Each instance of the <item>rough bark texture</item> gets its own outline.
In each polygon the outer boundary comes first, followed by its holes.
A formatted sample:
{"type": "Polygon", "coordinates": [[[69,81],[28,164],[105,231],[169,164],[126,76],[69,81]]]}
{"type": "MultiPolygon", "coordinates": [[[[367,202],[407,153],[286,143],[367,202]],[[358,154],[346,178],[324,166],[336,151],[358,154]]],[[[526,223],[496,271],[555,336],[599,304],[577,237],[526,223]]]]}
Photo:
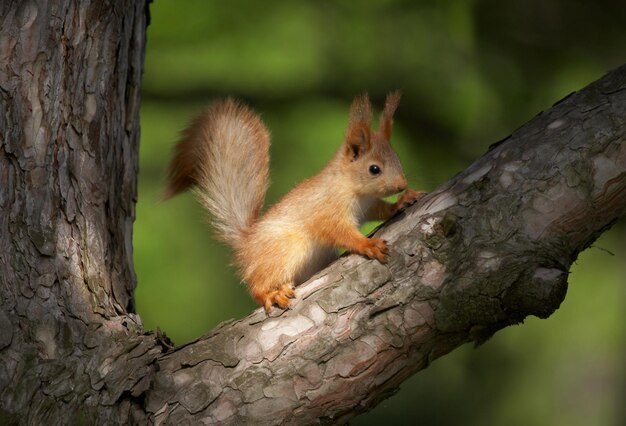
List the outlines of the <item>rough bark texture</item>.
{"type": "Polygon", "coordinates": [[[243,319],[226,323],[194,343],[172,350],[159,336],[144,334],[132,304],[134,281],[131,257],[131,231],[136,193],[139,88],[147,15],[144,2],[52,2],[46,1],[0,2],[2,21],[0,90],[0,424],[119,424],[138,423],[175,424],[224,423],[284,424],[341,423],[385,398],[406,378],[464,342],[481,342],[499,329],[531,315],[549,317],[565,297],[568,269],[578,253],[626,211],[626,65],[533,119],[459,175],[384,226],[377,234],[389,240],[392,251],[389,264],[346,255],[300,288],[293,309],[267,318],[260,309],[243,319]]]}
{"type": "Polygon", "coordinates": [[[0,42],[0,303],[0,424],[24,423],[44,425],[46,419],[66,424],[89,423],[92,418],[125,422],[131,411],[133,385],[145,376],[151,362],[160,351],[152,338],[145,340],[133,310],[132,226],[136,197],[139,127],[139,94],[144,53],[147,10],[145,2],[109,1],[22,1],[0,1],[1,32],[0,42]]]}

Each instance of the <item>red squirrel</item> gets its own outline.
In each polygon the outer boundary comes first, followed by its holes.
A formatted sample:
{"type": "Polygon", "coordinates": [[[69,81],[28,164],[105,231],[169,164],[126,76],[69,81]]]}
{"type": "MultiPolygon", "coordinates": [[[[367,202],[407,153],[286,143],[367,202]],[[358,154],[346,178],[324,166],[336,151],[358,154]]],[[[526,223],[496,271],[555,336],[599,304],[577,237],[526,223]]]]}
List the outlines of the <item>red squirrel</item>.
{"type": "Polygon", "coordinates": [[[175,147],[170,164],[165,199],[191,188],[199,201],[211,213],[218,238],[234,248],[234,262],[254,299],[269,312],[273,305],[286,309],[295,295],[294,288],[336,258],[338,247],[384,262],[389,251],[386,242],[379,238],[366,238],[358,228],[365,220],[385,220],[425,193],[407,189],[394,204],[381,199],[405,190],[407,183],[399,159],[389,143],[392,131],[393,116],[400,99],[399,91],[388,94],[380,119],[378,132],[371,129],[372,113],[368,95],[358,96],[351,105],[345,141],[335,155],[319,173],[303,181],[263,214],[261,210],[268,185],[269,169],[269,133],[259,116],[246,106],[232,99],[215,102],[192,121],[175,147]]]}

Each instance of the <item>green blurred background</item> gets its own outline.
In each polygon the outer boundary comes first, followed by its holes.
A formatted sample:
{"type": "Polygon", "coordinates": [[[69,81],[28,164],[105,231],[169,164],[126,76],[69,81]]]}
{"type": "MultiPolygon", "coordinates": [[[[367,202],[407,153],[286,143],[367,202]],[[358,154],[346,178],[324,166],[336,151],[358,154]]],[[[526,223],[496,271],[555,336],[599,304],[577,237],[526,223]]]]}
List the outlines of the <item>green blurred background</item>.
{"type": "MultiPolygon", "coordinates": [[[[351,97],[367,90],[379,108],[387,91],[398,88],[405,93],[397,114],[393,140],[412,187],[430,191],[468,165],[488,147],[560,99],[626,61],[626,2],[549,0],[518,2],[456,0],[423,2],[398,0],[297,2],[291,1],[194,1],[156,0],[151,6],[143,95],[139,195],[134,236],[138,310],[148,330],[159,327],[179,345],[200,336],[225,319],[242,317],[256,307],[229,265],[230,251],[213,240],[203,212],[188,193],[165,203],[160,198],[169,151],[190,116],[218,96],[235,95],[259,110],[272,133],[272,182],[267,202],[275,201],[296,183],[319,170],[341,143],[351,97]]],[[[467,345],[440,360],[405,383],[400,392],[370,412],[355,419],[351,424],[492,425],[626,425],[626,265],[626,228],[622,220],[581,256],[571,272],[569,294],[559,310],[548,321],[529,318],[523,326],[507,328],[476,350],[467,345]]]]}

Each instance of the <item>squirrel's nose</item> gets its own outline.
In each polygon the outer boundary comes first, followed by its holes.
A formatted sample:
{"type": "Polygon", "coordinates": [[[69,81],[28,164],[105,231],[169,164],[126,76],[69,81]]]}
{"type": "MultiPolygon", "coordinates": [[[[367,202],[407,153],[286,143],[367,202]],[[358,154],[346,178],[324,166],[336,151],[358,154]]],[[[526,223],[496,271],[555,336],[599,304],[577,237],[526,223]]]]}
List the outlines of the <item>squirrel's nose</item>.
{"type": "Polygon", "coordinates": [[[400,192],[406,189],[407,187],[407,182],[405,178],[403,178],[397,182],[396,185],[396,193],[400,192]]]}

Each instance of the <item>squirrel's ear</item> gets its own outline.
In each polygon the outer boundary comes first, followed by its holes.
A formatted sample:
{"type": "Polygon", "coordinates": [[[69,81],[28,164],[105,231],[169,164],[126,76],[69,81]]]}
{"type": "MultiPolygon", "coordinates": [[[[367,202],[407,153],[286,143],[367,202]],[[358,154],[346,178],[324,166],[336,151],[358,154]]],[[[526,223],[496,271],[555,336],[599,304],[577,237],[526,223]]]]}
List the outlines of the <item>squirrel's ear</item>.
{"type": "Polygon", "coordinates": [[[362,124],[357,124],[349,128],[346,136],[345,151],[346,155],[350,158],[351,161],[355,160],[365,152],[370,149],[370,128],[362,124]]]}
{"type": "Polygon", "coordinates": [[[362,153],[370,149],[370,131],[372,115],[371,108],[371,104],[367,94],[363,94],[355,98],[351,104],[349,116],[349,123],[346,135],[346,154],[353,160],[357,159],[362,153]]]}
{"type": "Polygon", "coordinates": [[[389,141],[391,137],[393,121],[393,115],[399,103],[401,96],[401,91],[394,91],[387,95],[384,108],[380,116],[379,123],[379,130],[386,140],[389,141]]]}

